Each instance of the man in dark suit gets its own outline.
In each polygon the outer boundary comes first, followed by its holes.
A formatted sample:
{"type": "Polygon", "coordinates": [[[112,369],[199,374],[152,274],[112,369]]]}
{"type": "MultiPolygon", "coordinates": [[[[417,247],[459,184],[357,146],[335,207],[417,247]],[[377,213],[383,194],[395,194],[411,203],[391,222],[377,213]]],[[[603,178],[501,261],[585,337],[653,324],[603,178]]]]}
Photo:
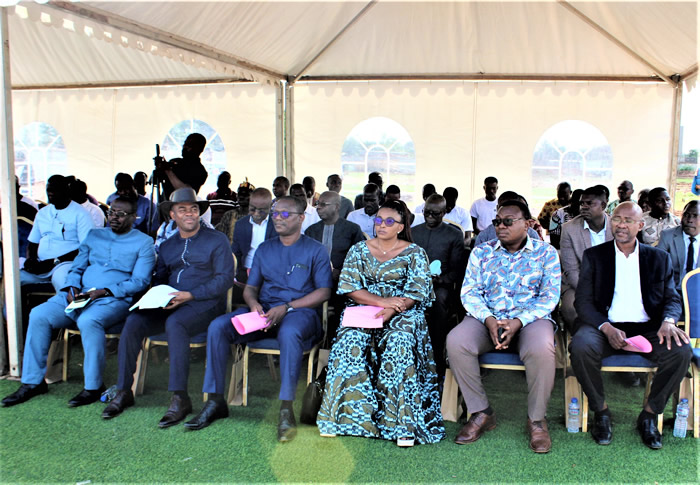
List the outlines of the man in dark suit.
{"type": "Polygon", "coordinates": [[[584,250],[613,239],[609,216],[605,211],[607,203],[607,196],[601,187],[595,186],[587,189],[583,192],[580,202],[580,214],[562,226],[560,244],[560,254],[562,269],[562,278],[561,315],[568,330],[575,332],[576,312],[574,306],[575,293],[578,284],[584,250]]]}
{"type": "Polygon", "coordinates": [[[341,198],[339,194],[334,191],[328,191],[321,194],[317,207],[318,216],[322,219],[307,228],[305,234],[323,245],[329,253],[332,269],[333,285],[330,303],[336,310],[333,317],[329,322],[328,335],[333,339],[339,323],[339,316],[346,297],[337,295],[336,291],[339,277],[348,250],[357,243],[365,239],[364,235],[359,225],[340,217],[341,198]]]}
{"type": "Polygon", "coordinates": [[[699,200],[692,200],[685,206],[681,220],[681,226],[662,231],[658,246],[656,247],[670,253],[674,277],[677,292],[681,295],[681,283],[686,273],[700,266],[698,265],[700,242],[698,235],[700,231],[700,219],[698,216],[698,210],[699,200]]]}
{"type": "MultiPolygon", "coordinates": [[[[458,289],[464,279],[466,260],[464,245],[464,233],[456,226],[443,222],[447,203],[444,196],[437,194],[432,194],[426,200],[423,211],[425,222],[416,226],[411,229],[414,242],[425,250],[428,256],[432,267],[434,261],[440,261],[440,271],[432,274],[433,283],[436,299],[426,313],[426,317],[436,362],[438,378],[444,377],[446,367],[445,352],[445,343],[447,335],[453,326],[450,317],[461,306],[458,289]]],[[[457,317],[461,320],[464,314],[460,311],[457,317]]]]}
{"type": "Polygon", "coordinates": [[[258,246],[263,242],[277,235],[275,228],[270,219],[270,212],[272,200],[272,195],[267,188],[258,188],[253,191],[250,197],[249,208],[249,215],[238,220],[234,227],[234,238],[231,248],[237,262],[236,281],[242,284],[247,283],[247,271],[252,267],[253,257],[258,246]]]}
{"type": "Polygon", "coordinates": [[[591,430],[592,437],[599,444],[606,445],[612,441],[612,420],[605,398],[601,373],[601,360],[626,346],[625,338],[642,335],[652,344],[652,350],[646,357],[658,364],[658,370],[645,405],[637,420],[637,427],[644,443],[652,449],[662,448],[661,436],[656,426],[657,414],[662,413],[669,397],[685,376],[692,356],[687,335],[675,325],[681,313],[680,300],[674,284],[670,255],[660,250],[638,242],[636,236],[643,226],[641,207],[632,202],[623,202],[615,209],[611,219],[614,241],[604,243],[585,251],[579,281],[576,292],[575,306],[578,316],[578,328],[570,347],[573,370],[589,400],[590,406],[595,413],[594,425],[591,430]]]}

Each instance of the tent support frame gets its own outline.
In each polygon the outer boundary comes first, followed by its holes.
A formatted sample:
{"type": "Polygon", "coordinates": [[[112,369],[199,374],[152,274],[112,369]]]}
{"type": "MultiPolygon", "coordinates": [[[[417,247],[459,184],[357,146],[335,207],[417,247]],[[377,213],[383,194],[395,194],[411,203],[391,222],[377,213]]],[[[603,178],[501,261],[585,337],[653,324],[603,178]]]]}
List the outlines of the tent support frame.
{"type": "Polygon", "coordinates": [[[680,147],[680,132],[681,116],[683,96],[683,84],[679,83],[674,89],[672,105],[672,112],[671,127],[669,153],[669,160],[668,189],[672,199],[675,203],[675,198],[677,183],[677,175],[680,147]]]}
{"type": "MultiPolygon", "coordinates": [[[[0,189],[2,204],[2,217],[5,223],[2,227],[2,236],[4,252],[3,263],[3,281],[5,293],[0,298],[4,297],[7,319],[10,375],[19,378],[21,371],[21,364],[19,360],[20,349],[22,345],[21,316],[21,295],[18,257],[19,252],[18,235],[14,224],[17,219],[17,204],[15,183],[13,122],[12,111],[12,97],[8,19],[8,7],[0,8],[0,59],[2,67],[2,74],[0,84],[0,95],[3,108],[2,119],[0,124],[0,189]]],[[[4,352],[4,331],[0,341],[3,346],[0,352],[4,352]]]]}

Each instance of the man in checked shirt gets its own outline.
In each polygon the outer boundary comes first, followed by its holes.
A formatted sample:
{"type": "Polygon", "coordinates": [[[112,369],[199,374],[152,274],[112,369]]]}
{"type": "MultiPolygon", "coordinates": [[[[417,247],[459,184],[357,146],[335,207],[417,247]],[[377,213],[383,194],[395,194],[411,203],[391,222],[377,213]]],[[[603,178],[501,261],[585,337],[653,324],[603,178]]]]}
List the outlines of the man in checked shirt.
{"type": "Polygon", "coordinates": [[[479,355],[496,350],[516,349],[525,366],[528,387],[527,426],[530,437],[530,448],[537,453],[546,453],[552,448],[545,415],[555,376],[554,324],[550,315],[560,299],[561,268],[556,250],[548,243],[530,238],[527,233],[531,216],[527,205],[517,200],[509,200],[501,205],[493,222],[498,237],[475,248],[471,254],[460,296],[468,316],[447,336],[447,348],[450,364],[471,416],[455,439],[456,444],[471,443],[479,439],[483,433],[496,427],[495,414],[489,403],[480,376],[479,355]]]}

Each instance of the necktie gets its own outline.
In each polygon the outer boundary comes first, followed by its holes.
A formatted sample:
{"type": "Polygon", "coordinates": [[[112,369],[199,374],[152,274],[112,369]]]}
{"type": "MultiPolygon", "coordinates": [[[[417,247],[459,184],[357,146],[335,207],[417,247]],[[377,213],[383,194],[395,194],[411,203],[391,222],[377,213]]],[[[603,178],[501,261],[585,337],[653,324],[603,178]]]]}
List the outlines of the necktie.
{"type": "Polygon", "coordinates": [[[695,237],[690,237],[690,243],[688,247],[688,251],[686,259],[686,273],[692,271],[694,267],[694,256],[695,252],[694,247],[695,237]]]}

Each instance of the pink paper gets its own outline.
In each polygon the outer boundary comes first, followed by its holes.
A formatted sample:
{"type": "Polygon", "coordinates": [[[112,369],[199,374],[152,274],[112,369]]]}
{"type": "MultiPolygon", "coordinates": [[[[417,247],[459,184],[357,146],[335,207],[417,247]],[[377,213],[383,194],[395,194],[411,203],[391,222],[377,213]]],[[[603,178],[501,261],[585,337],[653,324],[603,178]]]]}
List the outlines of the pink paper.
{"type": "Polygon", "coordinates": [[[266,319],[258,314],[257,312],[250,312],[248,313],[241,314],[231,318],[232,323],[237,332],[242,335],[263,329],[268,326],[266,319]]]}
{"type": "Polygon", "coordinates": [[[383,309],[382,307],[374,306],[352,306],[346,308],[343,315],[342,326],[346,327],[363,328],[383,328],[383,318],[375,318],[375,315],[383,309]]]}
{"type": "Polygon", "coordinates": [[[636,352],[647,353],[651,352],[652,348],[651,343],[644,337],[640,335],[624,339],[627,344],[623,349],[623,350],[636,352]]]}

